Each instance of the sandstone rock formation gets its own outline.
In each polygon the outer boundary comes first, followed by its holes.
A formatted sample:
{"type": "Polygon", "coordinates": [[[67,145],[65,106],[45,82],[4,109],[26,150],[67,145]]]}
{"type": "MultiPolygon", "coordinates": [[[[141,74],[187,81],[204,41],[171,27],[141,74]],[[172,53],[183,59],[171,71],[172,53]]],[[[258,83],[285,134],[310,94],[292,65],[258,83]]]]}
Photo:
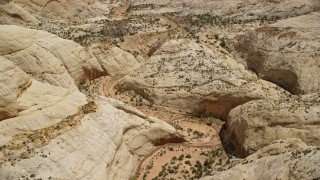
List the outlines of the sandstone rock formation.
{"type": "Polygon", "coordinates": [[[209,176],[201,179],[204,180],[216,180],[231,179],[229,180],[248,179],[252,180],[271,179],[316,179],[320,177],[320,171],[319,167],[320,163],[320,147],[308,147],[298,139],[287,139],[285,140],[279,140],[273,143],[268,146],[263,148],[254,154],[242,160],[242,163],[233,167],[228,170],[220,172],[215,172],[213,176],[209,176]]]}
{"type": "Polygon", "coordinates": [[[81,19],[85,17],[90,17],[95,16],[104,15],[104,13],[108,13],[110,8],[109,3],[101,0],[68,0],[64,1],[50,0],[34,0],[30,1],[20,0],[13,0],[13,2],[23,7],[28,11],[37,16],[51,18],[55,19],[62,18],[66,18],[81,19]]]}
{"type": "Polygon", "coordinates": [[[180,142],[184,140],[172,126],[158,119],[147,116],[135,109],[127,106],[118,101],[101,97],[87,97],[78,91],[77,86],[84,82],[100,75],[104,71],[96,58],[79,45],[73,42],[61,39],[54,35],[42,31],[38,31],[15,26],[0,26],[0,132],[0,179],[38,178],[43,179],[129,179],[134,171],[138,162],[139,157],[149,152],[154,146],[169,142],[180,142]]]}
{"type": "MultiPolygon", "coordinates": [[[[49,179],[129,179],[136,166],[139,156],[146,154],[156,145],[167,142],[181,142],[182,140],[175,129],[171,126],[157,119],[148,117],[133,108],[129,108],[114,100],[100,97],[89,99],[83,94],[79,92],[73,92],[61,87],[58,87],[32,80],[31,85],[25,89],[16,100],[23,109],[17,113],[15,117],[0,121],[1,132],[0,137],[0,179],[38,178],[49,179]]],[[[3,60],[1,68],[8,71],[1,71],[1,77],[12,75],[12,71],[18,71],[15,75],[19,75],[19,70],[9,63],[3,60]]],[[[20,90],[12,84],[7,85],[1,84],[4,89],[20,90]]],[[[6,100],[6,92],[2,92],[1,101],[6,100]]],[[[16,82],[20,83],[23,79],[18,78],[16,82]]]]}
{"type": "Polygon", "coordinates": [[[2,25],[0,28],[0,55],[11,61],[25,72],[39,81],[46,82],[50,84],[67,88],[73,90],[77,90],[77,86],[89,80],[99,77],[105,73],[95,57],[87,52],[83,47],[71,41],[62,39],[52,34],[42,31],[33,30],[16,26],[2,25]]]}
{"type": "Polygon", "coordinates": [[[175,12],[179,12],[183,14],[188,14],[209,13],[220,16],[228,16],[242,18],[252,18],[265,18],[269,19],[276,18],[289,17],[306,14],[318,10],[320,7],[319,1],[315,0],[306,0],[302,1],[296,0],[279,0],[275,1],[271,0],[266,1],[256,0],[247,1],[245,0],[229,0],[227,4],[222,0],[216,0],[212,1],[202,0],[195,1],[185,0],[174,1],[168,0],[159,1],[153,0],[139,0],[132,2],[131,11],[135,14],[149,14],[156,13],[175,12]]]}
{"type": "Polygon", "coordinates": [[[31,24],[36,25],[40,22],[37,19],[24,9],[20,6],[14,3],[10,2],[2,2],[4,3],[0,3],[0,24],[31,24]]]}
{"type": "Polygon", "coordinates": [[[190,169],[179,169],[178,160],[176,165],[164,166],[157,164],[147,164],[145,168],[156,166],[153,170],[166,169],[159,172],[143,171],[137,178],[144,177],[143,172],[163,178],[171,178],[180,173],[184,179],[200,178],[209,179],[320,179],[320,84],[318,73],[320,69],[319,58],[320,0],[231,0],[227,2],[222,0],[106,0],[0,0],[0,179],[105,179],[126,180],[134,177],[140,159],[148,158],[150,152],[165,148],[169,153],[164,156],[169,159],[171,151],[191,154],[180,156],[190,165],[190,169]],[[127,104],[137,105],[142,111],[168,120],[173,126],[139,111],[127,104]],[[211,117],[194,117],[183,112],[189,112],[195,115],[214,116],[225,119],[225,128],[221,128],[221,121],[211,117]],[[184,140],[179,132],[189,133],[189,143],[176,145],[184,140]],[[98,96],[94,92],[110,95],[125,102],[98,96]],[[224,139],[225,149],[215,140],[224,139]],[[190,151],[181,147],[192,147],[196,151],[190,151]],[[210,131],[220,132],[221,137],[217,136],[210,131]],[[112,76],[91,81],[104,75],[112,76]],[[188,122],[188,126],[182,126],[181,122],[188,122]],[[208,145],[211,138],[215,146],[208,145]]]}
{"type": "Polygon", "coordinates": [[[287,99],[272,100],[268,99],[249,102],[235,108],[229,113],[226,128],[226,141],[231,142],[238,152],[244,155],[250,154],[271,143],[272,141],[283,138],[298,138],[308,145],[320,146],[320,98],[319,92],[299,97],[285,98],[287,99]]]}
{"type": "Polygon", "coordinates": [[[256,29],[256,30],[248,33],[240,38],[236,48],[240,55],[246,62],[248,67],[252,69],[262,78],[277,84],[289,91],[295,94],[303,94],[315,92],[319,92],[320,88],[320,80],[318,74],[320,66],[320,38],[319,30],[320,26],[320,14],[319,12],[302,16],[281,20],[274,24],[256,29]]]}
{"type": "Polygon", "coordinates": [[[29,86],[31,82],[31,78],[13,64],[13,63],[6,59],[2,57],[0,57],[0,75],[1,73],[0,80],[0,120],[10,118],[16,116],[17,112],[22,110],[22,108],[17,101],[17,99],[25,89],[29,86]]]}
{"type": "Polygon", "coordinates": [[[213,52],[203,45],[186,40],[172,40],[167,42],[145,63],[140,67],[122,79],[118,84],[118,89],[134,90],[148,100],[162,106],[178,109],[184,111],[210,115],[214,115],[218,117],[225,117],[231,109],[239,105],[252,100],[267,98],[280,98],[286,93],[276,86],[263,80],[259,80],[256,76],[250,73],[228,56],[218,51],[213,52]]]}
{"type": "Polygon", "coordinates": [[[142,57],[140,55],[136,58],[131,54],[117,47],[112,47],[111,49],[105,50],[100,46],[102,45],[95,45],[91,46],[90,49],[93,54],[97,59],[100,64],[107,74],[111,76],[119,76],[128,74],[130,72],[140,66],[140,64],[144,61],[142,57]]]}

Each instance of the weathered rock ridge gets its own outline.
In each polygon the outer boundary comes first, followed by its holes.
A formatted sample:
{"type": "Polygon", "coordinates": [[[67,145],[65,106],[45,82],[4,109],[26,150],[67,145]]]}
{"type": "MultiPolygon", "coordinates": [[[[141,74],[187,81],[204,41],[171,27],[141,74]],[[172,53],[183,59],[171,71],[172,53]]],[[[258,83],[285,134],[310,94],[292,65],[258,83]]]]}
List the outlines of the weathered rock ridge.
{"type": "MultiPolygon", "coordinates": [[[[51,85],[32,80],[31,84],[27,87],[16,98],[12,92],[12,98],[7,98],[13,102],[15,99],[21,109],[14,117],[0,121],[1,134],[0,139],[0,179],[17,179],[25,177],[34,178],[51,179],[129,179],[137,165],[139,156],[144,155],[150,151],[154,146],[167,142],[179,142],[184,141],[172,126],[155,118],[145,116],[140,112],[114,100],[101,97],[89,99],[82,93],[51,85]]],[[[1,68],[8,71],[1,70],[1,77],[11,76],[14,71],[15,76],[19,75],[25,79],[16,78],[16,87],[13,83],[7,84],[1,84],[2,90],[1,102],[6,100],[6,89],[19,93],[19,85],[30,81],[29,77],[8,61],[3,60],[1,68]]]]}
{"type": "Polygon", "coordinates": [[[228,117],[225,137],[227,141],[231,142],[238,152],[243,155],[248,155],[271,143],[272,141],[283,138],[299,138],[305,143],[310,146],[320,146],[320,98],[319,92],[318,93],[295,97],[283,99],[273,100],[268,99],[249,102],[235,108],[229,113],[228,117]]]}
{"type": "Polygon", "coordinates": [[[39,81],[62,87],[68,88],[72,90],[77,90],[77,86],[105,74],[105,73],[101,66],[95,57],[87,52],[84,48],[72,41],[62,39],[55,35],[42,31],[40,31],[24,28],[17,26],[2,25],[0,28],[0,55],[9,60],[28,74],[39,81]]]}
{"type": "Polygon", "coordinates": [[[233,108],[248,101],[266,98],[278,98],[283,97],[286,93],[276,86],[268,82],[259,79],[253,74],[245,70],[243,66],[239,64],[228,56],[218,51],[214,52],[205,46],[188,40],[172,40],[167,42],[145,63],[140,67],[122,79],[118,84],[119,89],[133,90],[155,104],[180,110],[187,112],[192,112],[220,117],[226,117],[229,111],[233,108]]]}
{"type": "Polygon", "coordinates": [[[267,1],[255,0],[248,1],[244,0],[229,0],[227,4],[222,0],[200,0],[196,1],[184,0],[175,1],[167,0],[160,1],[152,0],[138,0],[133,2],[132,1],[131,13],[138,14],[149,14],[156,13],[175,12],[179,12],[183,14],[188,14],[209,13],[215,15],[226,17],[234,17],[247,19],[262,18],[270,19],[275,18],[283,18],[297,16],[310,13],[320,9],[320,5],[319,1],[315,0],[306,0],[302,1],[296,0],[279,0],[275,1],[271,0],[267,1]]]}
{"type": "Polygon", "coordinates": [[[298,139],[282,139],[272,143],[268,146],[261,149],[247,158],[243,159],[241,163],[233,167],[228,170],[220,172],[215,172],[213,176],[207,176],[201,180],[221,180],[228,179],[233,180],[244,179],[253,180],[282,179],[286,180],[293,179],[318,179],[320,176],[320,171],[319,167],[320,163],[320,147],[309,147],[302,142],[298,139]]]}
{"type": "Polygon", "coordinates": [[[78,91],[77,86],[86,81],[96,77],[104,71],[96,59],[81,46],[71,41],[64,40],[54,35],[44,32],[13,26],[0,26],[0,132],[0,179],[38,178],[43,179],[129,179],[137,166],[138,158],[152,150],[155,146],[170,142],[180,142],[184,141],[175,128],[159,119],[147,116],[135,109],[115,100],[97,96],[87,97],[78,91]]]}
{"type": "Polygon", "coordinates": [[[53,0],[34,0],[30,1],[18,0],[13,0],[12,2],[21,6],[29,12],[37,16],[51,18],[55,19],[62,18],[71,18],[78,19],[82,18],[103,15],[109,12],[109,1],[105,2],[106,1],[97,0],[91,1],[93,0],[67,0],[63,1],[53,0]]]}
{"type": "Polygon", "coordinates": [[[319,12],[302,16],[281,20],[274,24],[259,28],[254,31],[248,33],[240,38],[236,48],[240,55],[246,62],[248,67],[256,72],[262,78],[277,84],[289,91],[295,94],[304,94],[316,92],[319,92],[320,88],[320,79],[318,75],[320,67],[320,32],[320,14],[319,12]]]}
{"type": "Polygon", "coordinates": [[[7,3],[0,3],[0,24],[29,24],[36,25],[40,22],[37,19],[23,8],[20,6],[14,3],[10,2],[5,2],[7,3]]]}
{"type": "Polygon", "coordinates": [[[95,56],[102,67],[108,75],[113,76],[122,76],[127,74],[141,65],[141,63],[145,61],[144,60],[141,56],[135,57],[131,54],[117,47],[113,47],[110,49],[105,49],[98,44],[96,44],[92,46],[91,45],[90,50],[94,56],[95,56]]]}

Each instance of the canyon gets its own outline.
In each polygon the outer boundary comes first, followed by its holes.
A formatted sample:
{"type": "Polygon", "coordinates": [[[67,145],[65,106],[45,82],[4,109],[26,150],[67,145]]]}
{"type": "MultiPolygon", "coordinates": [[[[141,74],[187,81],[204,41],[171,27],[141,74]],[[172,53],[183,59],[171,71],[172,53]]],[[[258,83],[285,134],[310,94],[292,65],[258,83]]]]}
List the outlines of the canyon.
{"type": "Polygon", "coordinates": [[[30,0],[5,0],[0,3],[0,179],[112,179],[116,180],[199,179],[209,180],[214,179],[320,179],[320,75],[320,2],[316,0],[267,0],[231,0],[227,2],[220,0],[174,0],[84,0],[30,0]]]}

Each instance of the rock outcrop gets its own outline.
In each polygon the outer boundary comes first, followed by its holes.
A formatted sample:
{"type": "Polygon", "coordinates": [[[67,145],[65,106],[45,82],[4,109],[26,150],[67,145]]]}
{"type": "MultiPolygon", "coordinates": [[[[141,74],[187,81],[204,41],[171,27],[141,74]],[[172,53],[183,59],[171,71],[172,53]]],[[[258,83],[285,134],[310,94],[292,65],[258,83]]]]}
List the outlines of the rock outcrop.
{"type": "Polygon", "coordinates": [[[1,179],[37,178],[46,179],[129,179],[137,165],[139,156],[147,154],[155,145],[160,145],[167,142],[179,142],[184,141],[172,126],[155,118],[148,117],[133,108],[129,108],[114,100],[101,97],[88,98],[82,93],[64,88],[42,83],[35,80],[16,97],[15,93],[10,93],[12,98],[5,96],[9,93],[3,90],[11,89],[15,92],[19,91],[18,85],[29,81],[21,71],[8,61],[1,59],[1,77],[7,77],[13,74],[22,78],[11,78],[17,83],[15,88],[13,83],[1,84],[1,102],[7,99],[11,101],[16,100],[22,108],[19,112],[15,112],[15,117],[0,121],[0,175],[1,179]]]}
{"type": "Polygon", "coordinates": [[[283,138],[298,138],[308,145],[320,146],[320,98],[319,92],[299,97],[285,98],[287,99],[272,100],[268,99],[249,102],[235,108],[229,113],[226,128],[225,138],[227,142],[231,142],[238,152],[243,155],[248,155],[271,143],[272,141],[283,138]]]}
{"type": "Polygon", "coordinates": [[[62,87],[68,88],[72,90],[77,90],[77,86],[105,74],[105,73],[101,66],[95,57],[89,53],[81,46],[72,41],[62,39],[55,35],[43,31],[39,31],[20,27],[18,26],[2,25],[0,28],[0,55],[9,60],[28,74],[39,81],[62,87]]]}
{"type": "Polygon", "coordinates": [[[22,110],[22,108],[17,101],[17,99],[21,94],[31,83],[31,78],[20,69],[16,67],[13,63],[6,59],[2,57],[0,57],[0,75],[1,73],[0,80],[0,120],[10,118],[16,116],[17,112],[22,110]]]}
{"type": "Polygon", "coordinates": [[[154,0],[137,0],[132,2],[131,13],[138,14],[149,14],[156,13],[175,12],[179,12],[183,14],[195,14],[208,13],[220,16],[227,17],[227,16],[247,19],[264,18],[268,19],[277,18],[283,18],[296,16],[310,13],[319,9],[320,5],[319,1],[315,0],[306,0],[302,1],[296,0],[271,0],[267,1],[255,0],[248,1],[244,0],[229,0],[227,4],[222,0],[209,1],[205,0],[192,1],[188,0],[171,1],[169,0],[158,1],[154,0]]]}
{"type": "Polygon", "coordinates": [[[1,179],[98,179],[129,179],[137,166],[138,160],[141,156],[146,154],[156,146],[169,142],[180,142],[184,141],[174,127],[158,119],[147,116],[135,109],[115,100],[102,97],[87,97],[77,90],[77,85],[96,77],[99,73],[104,72],[95,57],[86,52],[84,48],[73,42],[61,39],[54,35],[44,32],[13,26],[0,26],[0,132],[0,175],[1,179]]]}
{"type": "Polygon", "coordinates": [[[36,25],[40,22],[36,18],[20,6],[14,3],[10,2],[3,2],[5,3],[0,3],[0,24],[29,24],[36,25]]]}
{"type": "Polygon", "coordinates": [[[141,65],[142,62],[144,62],[144,59],[140,56],[135,57],[131,54],[117,47],[113,47],[110,49],[106,49],[106,50],[100,45],[97,44],[90,47],[90,50],[96,58],[108,75],[113,76],[122,76],[127,74],[141,65]]]}
{"type": "Polygon", "coordinates": [[[242,160],[242,163],[232,167],[228,170],[220,172],[215,172],[213,176],[209,176],[201,179],[204,180],[221,180],[226,179],[230,180],[247,179],[253,180],[270,179],[282,179],[286,180],[293,179],[318,179],[320,176],[320,147],[309,147],[303,143],[298,139],[287,139],[283,140],[279,140],[275,142],[242,160]]]}
{"type": "Polygon", "coordinates": [[[20,0],[14,0],[13,2],[23,7],[29,12],[35,15],[43,17],[56,19],[61,18],[82,19],[82,18],[95,16],[104,15],[105,13],[109,13],[110,8],[109,1],[105,2],[100,0],[67,0],[63,1],[53,0],[34,0],[30,1],[20,0]]]}
{"type": "Polygon", "coordinates": [[[262,78],[277,84],[289,91],[295,94],[304,94],[316,92],[319,92],[320,88],[320,79],[318,75],[320,64],[319,57],[320,59],[320,30],[320,14],[319,12],[302,16],[281,20],[274,24],[259,28],[240,37],[236,49],[241,57],[246,61],[248,67],[253,70],[262,78]]]}
{"type": "Polygon", "coordinates": [[[286,93],[276,86],[263,80],[259,80],[255,75],[245,70],[243,66],[239,64],[228,56],[218,51],[213,52],[205,46],[188,40],[172,40],[167,42],[145,63],[137,69],[122,79],[118,84],[118,88],[121,90],[125,89],[134,91],[150,101],[158,105],[173,108],[187,112],[192,112],[220,117],[225,117],[231,109],[239,105],[252,100],[267,98],[275,99],[283,96],[286,93]]]}

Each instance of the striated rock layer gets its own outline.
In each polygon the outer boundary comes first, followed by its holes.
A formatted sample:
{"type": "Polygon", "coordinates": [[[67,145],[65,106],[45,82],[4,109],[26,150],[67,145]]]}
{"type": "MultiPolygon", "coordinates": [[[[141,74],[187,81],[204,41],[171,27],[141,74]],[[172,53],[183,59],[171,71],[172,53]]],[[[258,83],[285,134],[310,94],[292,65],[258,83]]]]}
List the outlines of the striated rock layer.
{"type": "Polygon", "coordinates": [[[302,16],[281,20],[274,24],[259,28],[240,37],[236,49],[241,57],[246,61],[248,67],[254,70],[262,78],[277,84],[289,91],[295,94],[306,94],[320,91],[320,79],[318,75],[320,67],[320,13],[318,12],[302,16]]]}
{"type": "Polygon", "coordinates": [[[153,103],[166,107],[175,108],[183,111],[216,116],[224,118],[232,108],[249,101],[266,98],[270,99],[283,97],[287,93],[276,86],[268,82],[259,79],[253,74],[245,70],[243,66],[239,64],[228,56],[218,51],[214,52],[205,46],[188,40],[172,40],[167,42],[145,63],[140,67],[122,79],[118,84],[119,89],[133,90],[140,94],[153,103]]]}
{"type": "Polygon", "coordinates": [[[90,52],[95,56],[102,67],[108,75],[113,76],[122,76],[127,74],[141,65],[141,63],[145,60],[140,56],[134,57],[133,55],[117,47],[112,47],[111,49],[107,49],[107,50],[102,47],[102,45],[96,44],[90,47],[90,52]]]}
{"type": "Polygon", "coordinates": [[[273,100],[262,100],[250,102],[235,108],[229,113],[227,122],[226,135],[225,134],[226,141],[231,142],[238,152],[244,155],[250,154],[271,143],[272,141],[283,138],[298,138],[308,145],[316,146],[320,146],[320,97],[319,93],[315,93],[298,97],[294,97],[285,99],[273,100]]]}
{"type": "Polygon", "coordinates": [[[174,127],[158,119],[147,116],[135,109],[114,100],[101,97],[87,97],[78,91],[78,85],[101,75],[104,71],[96,58],[79,45],[71,41],[64,40],[48,33],[14,26],[0,26],[0,145],[0,175],[1,179],[115,179],[129,179],[137,166],[139,157],[145,155],[156,146],[169,142],[180,142],[184,141],[174,127]]]}
{"type": "Polygon", "coordinates": [[[222,180],[226,179],[231,180],[245,179],[250,180],[256,180],[279,179],[287,180],[292,179],[318,179],[320,176],[320,147],[309,147],[302,142],[298,139],[288,139],[282,140],[282,139],[272,143],[268,146],[261,149],[255,153],[242,160],[241,164],[239,164],[225,171],[219,172],[215,172],[213,176],[208,176],[201,179],[204,180],[222,180]]]}
{"type": "Polygon", "coordinates": [[[10,2],[6,2],[2,3],[0,1],[0,24],[29,24],[36,25],[40,22],[37,19],[23,8],[20,6],[14,3],[10,2]]]}
{"type": "Polygon", "coordinates": [[[72,92],[67,89],[46,84],[33,80],[31,84],[16,100],[23,109],[17,113],[15,117],[0,121],[0,173],[1,179],[18,179],[23,177],[49,179],[47,178],[60,179],[129,179],[137,164],[139,156],[146,154],[156,145],[168,142],[179,142],[183,141],[173,127],[164,122],[154,118],[150,118],[137,111],[111,99],[101,98],[88,99],[85,95],[79,92],[72,92]]]}
{"type": "Polygon", "coordinates": [[[46,82],[50,84],[67,88],[73,90],[77,90],[77,86],[105,74],[105,73],[98,61],[93,55],[89,53],[81,46],[72,41],[62,39],[55,35],[46,32],[24,28],[18,26],[2,25],[0,28],[0,55],[9,60],[19,67],[25,72],[37,80],[42,82],[46,82]]]}

